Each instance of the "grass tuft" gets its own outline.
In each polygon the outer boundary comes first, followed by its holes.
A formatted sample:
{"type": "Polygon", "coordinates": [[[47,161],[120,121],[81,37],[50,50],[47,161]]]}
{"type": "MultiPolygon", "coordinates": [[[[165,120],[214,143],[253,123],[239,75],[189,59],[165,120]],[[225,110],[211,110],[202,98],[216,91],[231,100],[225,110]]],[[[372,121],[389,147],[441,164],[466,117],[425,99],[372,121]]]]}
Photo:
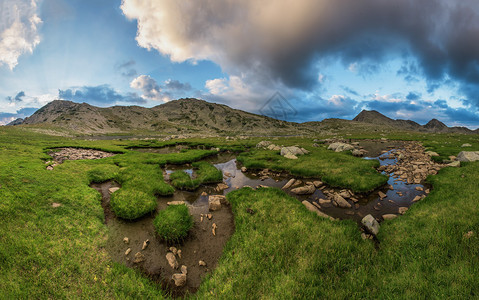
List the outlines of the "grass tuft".
{"type": "Polygon", "coordinates": [[[180,242],[186,238],[189,232],[193,225],[193,220],[186,205],[171,205],[164,210],[160,211],[154,221],[154,224],[156,231],[161,239],[167,242],[180,242]]]}

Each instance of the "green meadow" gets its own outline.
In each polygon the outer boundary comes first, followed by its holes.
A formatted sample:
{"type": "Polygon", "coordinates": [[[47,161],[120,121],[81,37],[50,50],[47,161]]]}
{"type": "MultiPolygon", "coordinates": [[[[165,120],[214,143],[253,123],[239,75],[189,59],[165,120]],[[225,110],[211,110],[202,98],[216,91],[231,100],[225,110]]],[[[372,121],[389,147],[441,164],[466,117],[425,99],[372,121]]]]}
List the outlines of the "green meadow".
{"type": "MultiPolygon", "coordinates": [[[[317,177],[331,186],[348,188],[360,192],[369,191],[385,184],[387,178],[374,170],[378,162],[362,160],[346,153],[336,153],[326,150],[325,146],[312,147],[313,139],[326,137],[268,139],[279,145],[299,145],[312,152],[294,161],[284,159],[278,152],[256,149],[255,145],[266,137],[243,140],[226,140],[222,138],[196,139],[163,142],[118,140],[90,141],[43,135],[15,127],[0,127],[0,298],[10,299],[27,298],[92,298],[96,299],[115,298],[170,298],[168,292],[136,270],[113,262],[105,249],[108,233],[101,204],[101,195],[88,185],[115,179],[123,188],[112,195],[111,205],[114,212],[125,219],[135,219],[146,214],[164,214],[164,224],[157,223],[158,232],[178,219],[175,215],[184,217],[186,229],[191,221],[183,211],[156,212],[156,197],[170,195],[178,188],[189,187],[189,178],[179,175],[177,185],[165,182],[161,168],[167,164],[191,164],[198,174],[194,185],[222,181],[215,167],[201,160],[220,151],[238,152],[238,160],[248,168],[269,169],[288,172],[296,177],[317,177]],[[67,161],[48,172],[45,163],[51,159],[47,152],[58,147],[80,147],[116,152],[115,156],[98,160],[67,161]],[[192,147],[179,153],[162,154],[133,151],[134,147],[164,147],[181,143],[192,147]]],[[[355,298],[398,299],[452,298],[467,299],[479,297],[479,163],[461,163],[461,168],[444,168],[436,175],[427,178],[433,189],[425,199],[413,205],[405,215],[382,223],[377,244],[361,238],[357,224],[351,221],[333,221],[321,218],[306,209],[300,202],[278,189],[266,188],[257,189],[243,188],[228,194],[235,222],[235,232],[225,247],[217,267],[208,274],[197,293],[186,297],[204,299],[346,299],[355,298]]],[[[384,136],[391,139],[421,141],[426,148],[440,154],[435,159],[441,161],[464,150],[479,150],[479,139],[474,135],[396,133],[384,136]],[[470,143],[473,147],[461,148],[463,143],[470,143]]],[[[346,138],[382,138],[369,133],[353,133],[346,138]]],[[[183,239],[185,229],[181,231],[171,239],[183,239]]]]}

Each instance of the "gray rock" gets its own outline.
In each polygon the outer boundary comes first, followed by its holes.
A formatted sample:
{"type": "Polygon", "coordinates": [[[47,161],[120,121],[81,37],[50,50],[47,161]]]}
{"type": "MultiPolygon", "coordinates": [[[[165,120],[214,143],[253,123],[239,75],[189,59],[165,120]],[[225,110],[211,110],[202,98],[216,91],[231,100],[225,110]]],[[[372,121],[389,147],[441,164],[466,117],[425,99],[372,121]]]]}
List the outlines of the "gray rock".
{"type": "Polygon", "coordinates": [[[289,153],[283,156],[288,159],[292,159],[294,160],[299,158],[295,155],[291,154],[289,154],[289,153]]]}
{"type": "Polygon", "coordinates": [[[374,235],[377,235],[379,231],[379,224],[375,218],[370,214],[369,214],[363,218],[361,222],[364,225],[368,232],[374,235]]]}
{"type": "Polygon", "coordinates": [[[463,162],[471,162],[479,160],[479,151],[463,151],[459,153],[457,157],[457,160],[463,162]]]}
{"type": "Polygon", "coordinates": [[[296,179],[292,178],[294,179],[291,179],[284,185],[282,189],[287,189],[289,188],[295,183],[296,179]]]}
{"type": "Polygon", "coordinates": [[[306,154],[308,153],[308,151],[295,146],[292,146],[288,147],[282,147],[281,150],[281,155],[284,156],[288,155],[288,154],[296,156],[306,154]]]}
{"type": "Polygon", "coordinates": [[[272,142],[270,141],[263,141],[259,142],[256,146],[258,148],[265,148],[272,144],[272,142]]]}
{"type": "Polygon", "coordinates": [[[306,185],[306,186],[295,188],[290,191],[293,193],[299,195],[313,194],[314,193],[316,189],[314,186],[315,185],[306,185]]]}
{"type": "Polygon", "coordinates": [[[332,201],[333,205],[343,208],[350,208],[352,207],[350,203],[349,203],[342,197],[338,194],[334,194],[332,201]]]}
{"type": "Polygon", "coordinates": [[[336,152],[340,152],[344,151],[353,150],[354,148],[353,146],[345,143],[337,142],[335,143],[333,143],[328,146],[328,150],[332,150],[336,152]]]}

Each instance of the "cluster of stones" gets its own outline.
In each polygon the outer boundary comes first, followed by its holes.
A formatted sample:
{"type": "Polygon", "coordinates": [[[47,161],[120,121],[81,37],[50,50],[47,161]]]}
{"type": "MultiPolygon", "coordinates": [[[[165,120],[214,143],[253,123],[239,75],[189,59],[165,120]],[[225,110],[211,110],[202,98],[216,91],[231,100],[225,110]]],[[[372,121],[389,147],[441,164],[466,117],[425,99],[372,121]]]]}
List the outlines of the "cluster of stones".
{"type": "MultiPolygon", "coordinates": [[[[178,249],[174,247],[169,247],[169,251],[166,255],[166,259],[169,265],[172,269],[177,270],[179,267],[179,265],[177,257],[181,260],[182,254],[181,250],[178,249]]],[[[181,265],[180,269],[180,273],[176,273],[172,275],[172,279],[174,282],[175,286],[180,287],[184,286],[186,284],[187,278],[187,266],[185,265],[181,265]]]]}
{"type": "Polygon", "coordinates": [[[397,163],[393,165],[384,165],[379,167],[377,171],[383,171],[389,174],[398,181],[402,181],[411,184],[419,184],[426,179],[428,175],[435,175],[439,170],[445,166],[431,161],[430,157],[436,154],[432,152],[424,152],[424,148],[418,143],[409,143],[399,150],[394,150],[390,151],[389,156],[383,156],[379,159],[396,159],[397,163]]]}
{"type": "Polygon", "coordinates": [[[53,170],[54,167],[62,163],[66,160],[86,160],[84,159],[92,160],[105,158],[110,157],[116,155],[113,153],[90,149],[68,148],[59,148],[58,151],[52,152],[48,154],[53,158],[54,161],[46,161],[47,170],[53,170]]]}
{"type": "Polygon", "coordinates": [[[281,146],[276,145],[269,141],[261,141],[255,146],[258,148],[266,149],[274,151],[280,151],[281,156],[282,156],[289,159],[298,159],[298,156],[302,155],[310,153],[309,152],[309,151],[303,148],[301,148],[297,146],[291,146],[287,147],[281,146]]]}
{"type": "MultiPolygon", "coordinates": [[[[134,255],[134,258],[133,263],[137,264],[145,261],[145,257],[143,253],[140,251],[134,255]]],[[[142,247],[142,251],[144,251],[148,246],[150,242],[151,241],[147,240],[143,242],[142,247]]],[[[130,258],[128,257],[132,250],[130,246],[125,252],[125,256],[127,256],[126,260],[130,260],[130,258]]],[[[128,245],[130,242],[129,238],[127,237],[126,236],[123,240],[124,243],[128,245]]]]}
{"type": "MultiPolygon", "coordinates": [[[[327,149],[332,150],[336,152],[351,151],[352,155],[359,157],[361,157],[365,156],[368,152],[364,148],[360,146],[358,142],[356,142],[349,144],[342,142],[333,142],[331,143],[330,143],[327,149]]],[[[330,142],[332,141],[327,140],[330,142]]]]}

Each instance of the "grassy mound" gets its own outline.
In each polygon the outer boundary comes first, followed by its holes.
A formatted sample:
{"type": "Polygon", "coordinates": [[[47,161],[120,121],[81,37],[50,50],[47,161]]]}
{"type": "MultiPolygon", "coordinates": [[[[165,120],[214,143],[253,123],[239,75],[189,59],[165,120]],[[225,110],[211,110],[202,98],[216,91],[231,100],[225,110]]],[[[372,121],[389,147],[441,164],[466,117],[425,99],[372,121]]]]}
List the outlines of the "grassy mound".
{"type": "Polygon", "coordinates": [[[193,220],[186,205],[171,205],[164,210],[160,211],[154,221],[154,225],[157,232],[161,239],[165,240],[167,242],[178,242],[183,240],[187,236],[189,231],[193,225],[193,220]]]}
{"type": "Polygon", "coordinates": [[[157,204],[155,196],[144,192],[133,189],[124,189],[122,188],[111,196],[110,206],[116,215],[124,219],[134,220],[142,216],[155,210],[157,204]]]}
{"type": "Polygon", "coordinates": [[[221,182],[223,177],[222,172],[214,166],[209,163],[205,162],[196,162],[191,165],[196,169],[196,178],[192,179],[189,174],[183,171],[177,171],[173,172],[170,176],[171,183],[175,188],[185,190],[194,190],[198,188],[201,184],[221,182]]]}

